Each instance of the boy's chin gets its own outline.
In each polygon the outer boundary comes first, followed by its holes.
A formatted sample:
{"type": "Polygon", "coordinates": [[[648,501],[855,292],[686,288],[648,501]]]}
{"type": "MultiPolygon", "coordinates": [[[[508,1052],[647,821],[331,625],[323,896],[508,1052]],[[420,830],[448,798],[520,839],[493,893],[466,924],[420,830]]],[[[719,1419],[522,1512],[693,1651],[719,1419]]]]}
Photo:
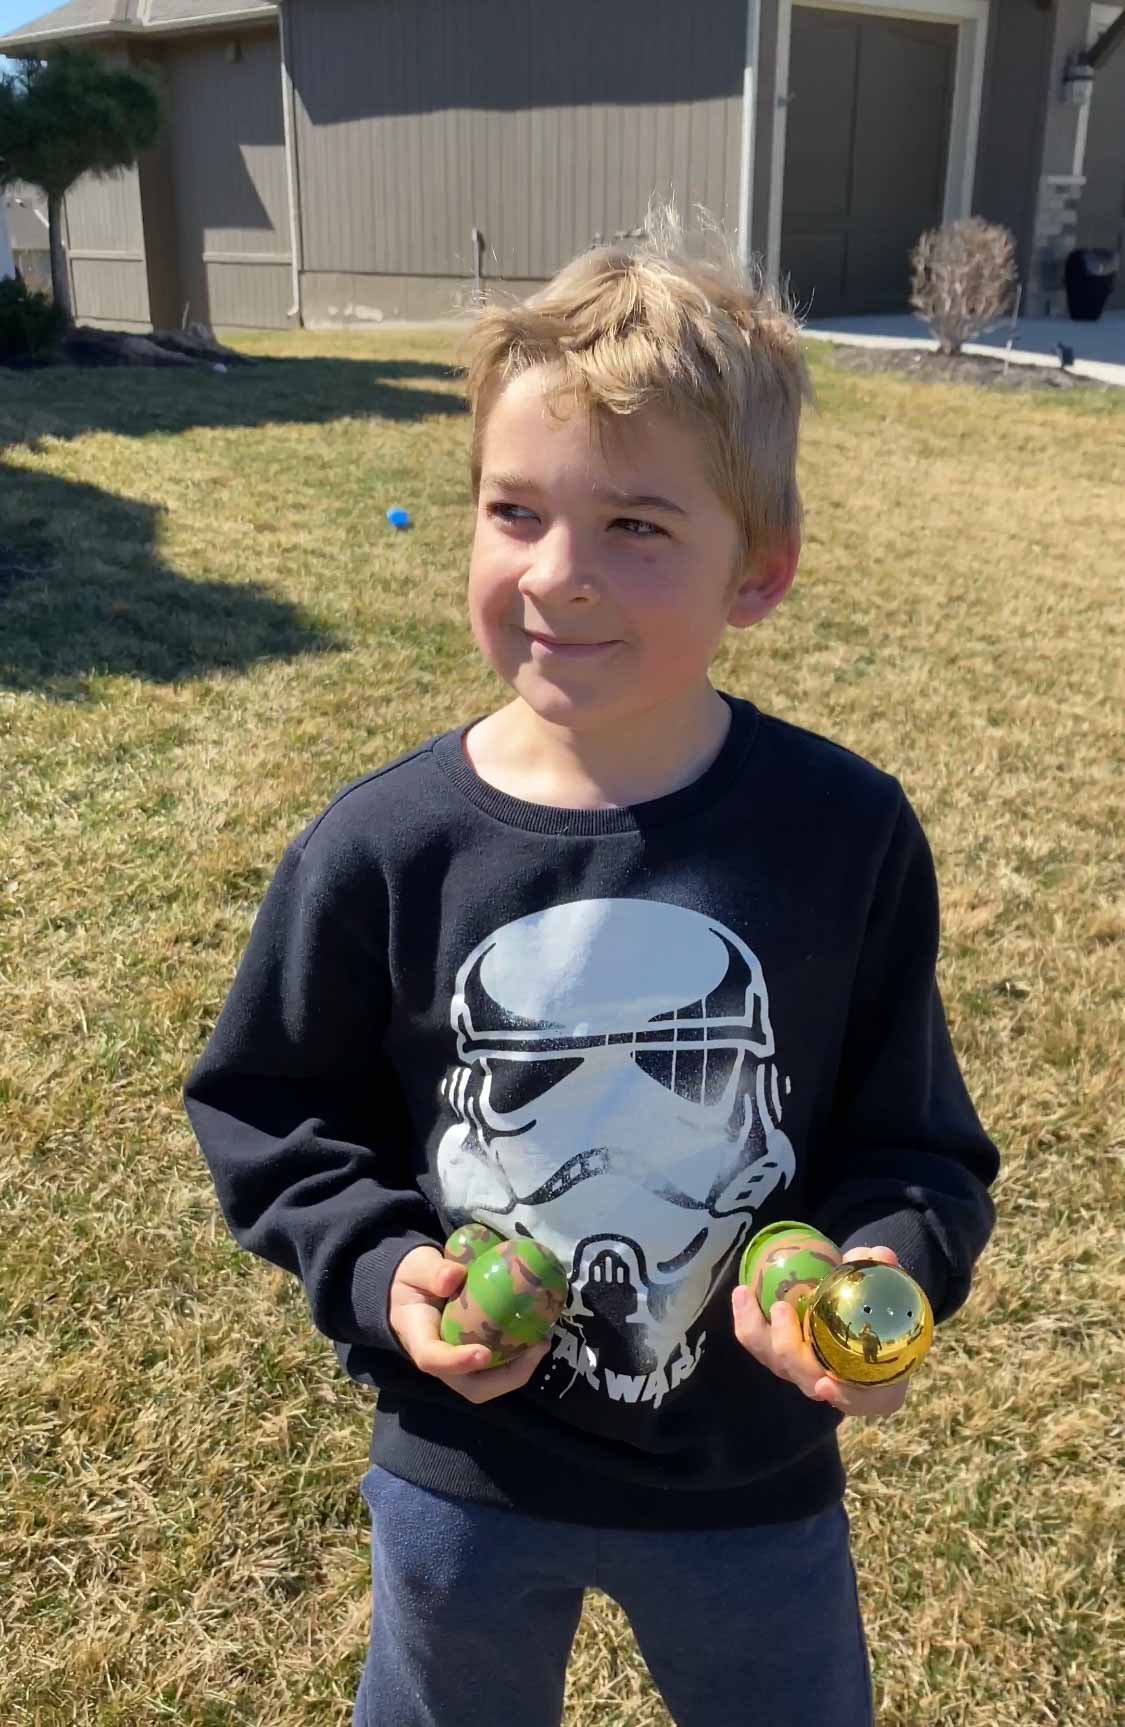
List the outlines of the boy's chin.
{"type": "Polygon", "coordinates": [[[540,675],[518,675],[508,681],[516,697],[539,718],[547,723],[565,725],[575,728],[602,726],[622,717],[628,710],[628,699],[622,700],[622,689],[583,688],[576,678],[572,687],[561,680],[557,683],[540,675]]]}

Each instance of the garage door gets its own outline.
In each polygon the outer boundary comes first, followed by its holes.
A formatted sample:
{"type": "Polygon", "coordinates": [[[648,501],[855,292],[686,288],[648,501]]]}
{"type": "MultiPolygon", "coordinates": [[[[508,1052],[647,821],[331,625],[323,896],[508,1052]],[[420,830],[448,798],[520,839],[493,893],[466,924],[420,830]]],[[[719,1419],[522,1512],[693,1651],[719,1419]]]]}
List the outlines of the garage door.
{"type": "Polygon", "coordinates": [[[957,26],[797,6],[793,6],[781,234],[781,265],[805,317],[909,310],[909,252],[921,231],[941,223],[955,72],[957,26]]]}

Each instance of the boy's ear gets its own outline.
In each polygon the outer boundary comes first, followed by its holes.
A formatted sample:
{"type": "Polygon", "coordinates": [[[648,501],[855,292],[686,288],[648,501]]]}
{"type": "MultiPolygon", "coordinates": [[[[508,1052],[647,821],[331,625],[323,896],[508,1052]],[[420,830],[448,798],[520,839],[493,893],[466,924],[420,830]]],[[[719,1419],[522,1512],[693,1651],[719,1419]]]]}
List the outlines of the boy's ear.
{"type": "Polygon", "coordinates": [[[760,621],[774,609],[789,590],[795,577],[801,550],[801,533],[795,530],[791,537],[755,554],[750,561],[749,571],[732,591],[727,622],[738,629],[748,627],[760,621]]]}

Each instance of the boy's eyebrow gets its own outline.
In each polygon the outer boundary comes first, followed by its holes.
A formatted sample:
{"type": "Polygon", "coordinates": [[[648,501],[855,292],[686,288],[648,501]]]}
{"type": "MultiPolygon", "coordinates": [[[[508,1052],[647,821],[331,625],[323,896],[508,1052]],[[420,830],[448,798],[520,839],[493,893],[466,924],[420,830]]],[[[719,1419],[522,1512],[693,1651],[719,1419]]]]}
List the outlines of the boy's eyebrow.
{"type": "MultiPolygon", "coordinates": [[[[593,496],[621,507],[644,508],[664,511],[686,517],[688,513],[684,508],[673,501],[659,495],[622,492],[612,488],[602,488],[595,486],[591,488],[593,496]]],[[[538,495],[542,489],[529,477],[513,472],[501,472],[487,475],[482,480],[482,485],[506,491],[519,491],[538,495]]]]}

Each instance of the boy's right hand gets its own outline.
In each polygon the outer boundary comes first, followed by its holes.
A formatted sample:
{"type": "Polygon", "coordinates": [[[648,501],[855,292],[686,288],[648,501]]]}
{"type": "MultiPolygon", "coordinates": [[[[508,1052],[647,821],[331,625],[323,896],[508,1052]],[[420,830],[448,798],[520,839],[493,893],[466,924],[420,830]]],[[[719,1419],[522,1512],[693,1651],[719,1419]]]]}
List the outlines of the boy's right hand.
{"type": "Polygon", "coordinates": [[[458,1294],[467,1274],[466,1266],[445,1258],[437,1247],[419,1246],[407,1253],[397,1267],[389,1294],[389,1326],[418,1370],[435,1377],[472,1403],[483,1403],[525,1385],[551,1347],[550,1338],[525,1350],[513,1361],[501,1367],[483,1370],[490,1358],[490,1350],[480,1345],[448,1345],[440,1339],[441,1316],[446,1303],[458,1294]]]}

